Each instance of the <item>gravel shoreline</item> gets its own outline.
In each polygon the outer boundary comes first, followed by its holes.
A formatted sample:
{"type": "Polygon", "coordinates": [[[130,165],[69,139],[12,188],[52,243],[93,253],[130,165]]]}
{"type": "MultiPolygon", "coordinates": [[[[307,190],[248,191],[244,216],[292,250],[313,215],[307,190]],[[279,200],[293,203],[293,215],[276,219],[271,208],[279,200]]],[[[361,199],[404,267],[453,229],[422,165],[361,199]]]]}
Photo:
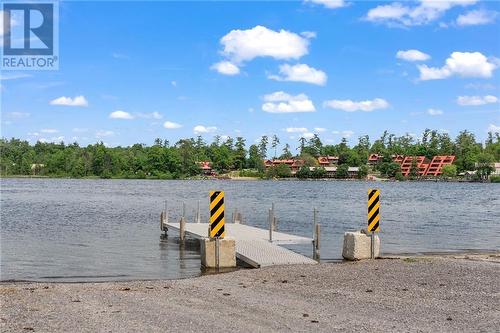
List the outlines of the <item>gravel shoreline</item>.
{"type": "Polygon", "coordinates": [[[307,331],[342,332],[497,332],[500,325],[500,271],[499,254],[482,257],[420,257],[328,264],[272,267],[254,270],[242,270],[230,273],[179,280],[88,283],[43,283],[5,282],[0,284],[0,332],[179,332],[207,332],[211,331],[234,332],[307,331]]]}

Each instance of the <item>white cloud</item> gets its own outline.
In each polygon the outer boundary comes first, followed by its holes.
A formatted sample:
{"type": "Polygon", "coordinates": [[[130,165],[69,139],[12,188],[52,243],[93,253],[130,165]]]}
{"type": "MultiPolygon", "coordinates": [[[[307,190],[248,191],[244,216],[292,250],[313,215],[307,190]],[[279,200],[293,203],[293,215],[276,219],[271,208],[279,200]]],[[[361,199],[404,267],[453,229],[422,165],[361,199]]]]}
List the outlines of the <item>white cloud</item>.
{"type": "Polygon", "coordinates": [[[47,133],[51,134],[59,132],[58,131],[57,129],[53,129],[47,128],[49,129],[41,129],[40,132],[43,133],[47,133]]]}
{"type": "Polygon", "coordinates": [[[301,94],[294,96],[288,94],[282,91],[278,91],[271,94],[265,95],[263,99],[265,102],[262,106],[262,110],[266,112],[273,113],[285,113],[308,112],[314,112],[315,108],[313,103],[305,94],[301,94]]]}
{"type": "Polygon", "coordinates": [[[432,116],[436,116],[444,114],[443,113],[443,111],[439,109],[436,109],[430,108],[426,111],[427,113],[428,114],[432,116]]]}
{"type": "Polygon", "coordinates": [[[303,133],[308,132],[308,129],[303,127],[290,127],[285,129],[285,131],[288,133],[303,133]]]}
{"type": "Polygon", "coordinates": [[[495,96],[489,95],[485,95],[487,96],[459,96],[457,99],[457,104],[461,105],[462,106],[477,106],[489,104],[493,104],[498,102],[498,98],[495,96]]]}
{"type": "Polygon", "coordinates": [[[332,9],[333,9],[345,7],[349,4],[344,0],[305,0],[306,3],[312,3],[322,5],[327,8],[332,9]]]}
{"type": "Polygon", "coordinates": [[[497,12],[480,9],[478,10],[474,10],[470,11],[465,14],[459,15],[456,21],[457,25],[462,26],[478,25],[482,25],[489,24],[494,22],[498,14],[497,12]]]}
{"type": "Polygon", "coordinates": [[[167,129],[177,129],[182,127],[182,125],[174,122],[169,121],[165,121],[167,122],[164,122],[163,127],[167,129]]]}
{"type": "Polygon", "coordinates": [[[15,118],[17,119],[26,118],[30,116],[30,113],[22,112],[11,112],[7,114],[10,118],[15,118]]]}
{"type": "Polygon", "coordinates": [[[209,133],[215,132],[217,129],[217,127],[213,126],[208,126],[198,125],[193,128],[193,132],[196,134],[209,133]]]}
{"type": "Polygon", "coordinates": [[[235,65],[229,61],[222,61],[212,65],[210,68],[222,74],[231,76],[236,75],[240,73],[240,69],[235,65]]]}
{"type": "Polygon", "coordinates": [[[349,130],[345,130],[341,132],[342,136],[346,138],[350,138],[354,133],[354,131],[349,130]]]}
{"type": "Polygon", "coordinates": [[[324,102],[323,105],[325,107],[342,110],[348,112],[362,111],[366,112],[370,112],[379,109],[384,109],[389,107],[389,103],[385,100],[380,98],[376,98],[372,100],[361,101],[357,102],[350,100],[329,100],[324,102]]]}
{"type": "Polygon", "coordinates": [[[426,65],[419,65],[418,68],[420,72],[420,80],[431,80],[444,79],[452,76],[469,77],[489,78],[497,67],[495,63],[489,61],[486,56],[479,52],[453,52],[447,60],[446,58],[446,64],[442,68],[429,67],[426,65]]]}
{"type": "Polygon", "coordinates": [[[488,127],[487,131],[489,132],[500,133],[500,125],[490,124],[488,127]]]}
{"type": "Polygon", "coordinates": [[[73,128],[72,131],[76,133],[83,133],[88,131],[88,129],[86,128],[73,128]]]}
{"type": "Polygon", "coordinates": [[[122,119],[129,120],[134,119],[134,115],[133,117],[130,113],[120,110],[118,110],[109,114],[109,118],[114,119],[122,119]]]}
{"type": "Polygon", "coordinates": [[[137,117],[148,119],[154,119],[158,120],[163,118],[163,117],[159,112],[155,111],[151,113],[136,113],[137,117]]]}
{"type": "Polygon", "coordinates": [[[351,130],[345,130],[341,131],[337,130],[332,131],[332,134],[339,135],[341,135],[343,137],[348,138],[352,136],[355,132],[351,130]]]}
{"type": "Polygon", "coordinates": [[[47,143],[51,142],[54,143],[58,143],[64,141],[65,136],[60,136],[56,137],[46,138],[41,138],[37,140],[43,143],[47,143]]]}
{"type": "Polygon", "coordinates": [[[171,81],[171,85],[174,87],[177,87],[177,82],[175,81],[171,81]]]}
{"type": "Polygon", "coordinates": [[[327,131],[326,130],[326,128],[319,127],[315,127],[314,130],[314,131],[319,133],[327,131]]]}
{"type": "Polygon", "coordinates": [[[288,64],[280,65],[280,75],[269,75],[268,78],[274,80],[279,81],[283,81],[304,82],[324,86],[327,80],[327,75],[322,71],[309,66],[306,64],[297,64],[292,66],[288,64]]]}
{"type": "MultiPolygon", "coordinates": [[[[0,80],[13,80],[25,78],[32,77],[31,75],[22,73],[11,73],[13,74],[7,73],[1,73],[0,76],[0,80]]],[[[3,11],[0,11],[0,16],[2,12],[3,11]]]]}
{"type": "Polygon", "coordinates": [[[116,53],[112,53],[112,57],[116,59],[129,59],[131,58],[127,55],[122,53],[118,53],[114,52],[116,53]]]}
{"type": "Polygon", "coordinates": [[[301,137],[304,137],[306,139],[310,139],[314,137],[314,133],[310,132],[306,132],[302,134],[301,137]]]}
{"type": "Polygon", "coordinates": [[[243,62],[252,60],[257,57],[271,57],[277,59],[297,59],[308,53],[308,47],[309,43],[308,39],[297,34],[286,30],[274,31],[263,26],[255,26],[254,28],[245,30],[233,30],[221,38],[220,42],[223,47],[222,54],[232,62],[237,64],[243,62]]]}
{"type": "Polygon", "coordinates": [[[73,98],[63,96],[50,101],[50,105],[69,106],[82,107],[86,107],[88,106],[88,102],[84,96],[77,96],[73,98]]]}
{"type": "Polygon", "coordinates": [[[494,90],[496,89],[495,85],[490,83],[486,83],[474,82],[475,83],[470,83],[465,86],[465,88],[469,89],[484,90],[494,90]]]}
{"type": "Polygon", "coordinates": [[[312,31],[304,31],[299,34],[308,39],[312,39],[317,37],[317,33],[312,31]]]}
{"type": "Polygon", "coordinates": [[[476,3],[479,0],[421,0],[417,6],[409,6],[396,2],[385,5],[380,5],[370,10],[366,15],[365,19],[372,22],[380,23],[384,23],[390,26],[411,26],[428,24],[442,17],[445,12],[455,6],[468,6],[476,3]]]}
{"type": "Polygon", "coordinates": [[[401,51],[401,50],[397,52],[396,57],[403,60],[412,62],[419,61],[425,61],[430,59],[431,57],[427,54],[420,51],[419,50],[411,49],[412,50],[401,51]]]}
{"type": "Polygon", "coordinates": [[[95,134],[96,139],[97,138],[100,138],[112,136],[115,134],[113,131],[107,130],[97,130],[95,134]]]}

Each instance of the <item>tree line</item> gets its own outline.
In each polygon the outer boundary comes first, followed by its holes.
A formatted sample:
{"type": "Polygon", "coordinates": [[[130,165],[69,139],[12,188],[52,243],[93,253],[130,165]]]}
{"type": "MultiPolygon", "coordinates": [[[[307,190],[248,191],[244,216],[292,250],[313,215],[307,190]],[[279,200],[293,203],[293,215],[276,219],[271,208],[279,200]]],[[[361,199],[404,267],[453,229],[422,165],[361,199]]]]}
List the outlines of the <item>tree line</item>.
{"type": "MultiPolygon", "coordinates": [[[[462,131],[453,140],[448,134],[426,129],[419,139],[409,135],[397,136],[386,131],[372,142],[368,135],[360,136],[355,146],[349,146],[346,137],[335,145],[323,144],[318,134],[309,139],[300,137],[297,150],[293,150],[287,142],[280,148],[280,141],[277,135],[261,137],[259,142],[247,147],[245,138],[241,137],[223,139],[217,135],[209,144],[201,137],[182,139],[172,144],[167,140],[156,139],[152,145],[136,144],[126,147],[107,147],[101,142],[82,147],[77,143],[45,143],[39,141],[32,145],[27,141],[13,138],[9,140],[4,138],[0,139],[0,171],[2,175],[30,175],[34,174],[55,177],[143,178],[176,179],[196,176],[201,174],[199,161],[210,161],[214,170],[220,174],[233,170],[240,170],[242,175],[265,175],[263,160],[267,158],[278,158],[282,159],[299,158],[305,161],[305,167],[316,166],[318,156],[331,155],[339,157],[338,165],[342,173],[348,166],[359,166],[364,174],[369,154],[376,153],[385,156],[376,168],[383,176],[396,177],[400,165],[394,164],[390,155],[418,156],[423,155],[430,159],[436,155],[456,155],[454,165],[457,172],[476,169],[496,161],[500,161],[500,133],[489,133],[486,142],[478,142],[474,134],[466,130],[462,131]]],[[[307,170],[302,168],[302,174],[298,173],[298,177],[321,177],[321,169],[314,174],[304,174],[307,170]]],[[[288,170],[267,170],[273,176],[280,176],[279,172],[288,174],[288,170]]]]}

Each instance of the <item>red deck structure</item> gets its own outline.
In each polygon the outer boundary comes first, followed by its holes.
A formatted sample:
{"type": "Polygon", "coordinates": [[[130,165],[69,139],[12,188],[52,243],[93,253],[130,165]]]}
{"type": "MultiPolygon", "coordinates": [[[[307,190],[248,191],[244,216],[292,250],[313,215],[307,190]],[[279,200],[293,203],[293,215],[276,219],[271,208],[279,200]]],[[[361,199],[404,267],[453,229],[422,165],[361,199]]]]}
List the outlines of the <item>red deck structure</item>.
{"type": "Polygon", "coordinates": [[[448,156],[434,156],[432,160],[427,159],[425,156],[414,156],[416,157],[409,156],[403,157],[399,155],[397,159],[393,157],[393,160],[401,165],[401,172],[403,176],[409,176],[412,164],[415,159],[418,170],[418,176],[438,176],[442,174],[442,170],[443,166],[447,165],[451,165],[455,159],[455,156],[452,155],[448,156]]]}
{"type": "Polygon", "coordinates": [[[454,161],[456,157],[452,155],[448,156],[444,156],[440,155],[438,156],[434,156],[427,170],[425,175],[433,176],[437,176],[442,174],[442,170],[443,166],[447,165],[451,165],[454,161]]]}

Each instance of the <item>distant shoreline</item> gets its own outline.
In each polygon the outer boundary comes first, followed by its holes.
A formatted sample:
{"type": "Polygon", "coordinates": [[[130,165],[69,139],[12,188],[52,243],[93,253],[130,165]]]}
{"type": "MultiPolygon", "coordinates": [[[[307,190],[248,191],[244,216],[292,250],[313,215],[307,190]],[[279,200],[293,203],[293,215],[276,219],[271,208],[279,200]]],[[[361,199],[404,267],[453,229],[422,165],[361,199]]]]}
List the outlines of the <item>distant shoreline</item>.
{"type": "Polygon", "coordinates": [[[323,178],[315,179],[313,178],[301,179],[293,177],[287,178],[270,178],[270,179],[255,177],[235,177],[221,178],[209,177],[203,178],[199,177],[193,178],[166,179],[156,178],[118,178],[114,177],[110,178],[102,178],[93,176],[89,177],[83,177],[79,178],[69,177],[40,176],[36,175],[35,176],[19,175],[0,175],[0,179],[56,179],[79,180],[150,180],[173,181],[185,180],[189,181],[208,180],[218,181],[222,180],[235,181],[316,181],[314,182],[323,181],[330,181],[334,182],[339,181],[362,182],[385,182],[396,183],[413,182],[426,183],[430,182],[449,183],[496,183],[489,181],[465,180],[463,179],[424,179],[400,180],[380,178],[374,179],[364,179],[348,178],[344,179],[330,178],[323,178]]]}

